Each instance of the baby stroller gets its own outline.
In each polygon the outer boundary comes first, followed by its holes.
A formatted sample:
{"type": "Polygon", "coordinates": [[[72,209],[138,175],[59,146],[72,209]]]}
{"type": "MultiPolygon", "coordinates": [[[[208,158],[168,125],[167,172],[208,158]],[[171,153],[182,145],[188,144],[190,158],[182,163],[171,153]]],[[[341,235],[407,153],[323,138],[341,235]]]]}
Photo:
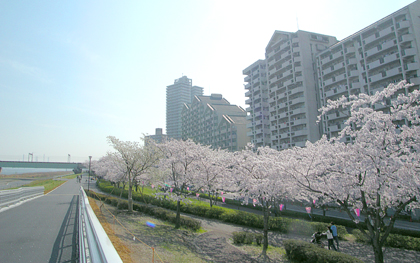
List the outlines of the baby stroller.
{"type": "Polygon", "coordinates": [[[321,247],[324,247],[321,241],[321,239],[323,235],[321,232],[318,231],[316,232],[312,235],[311,243],[313,243],[321,247]]]}

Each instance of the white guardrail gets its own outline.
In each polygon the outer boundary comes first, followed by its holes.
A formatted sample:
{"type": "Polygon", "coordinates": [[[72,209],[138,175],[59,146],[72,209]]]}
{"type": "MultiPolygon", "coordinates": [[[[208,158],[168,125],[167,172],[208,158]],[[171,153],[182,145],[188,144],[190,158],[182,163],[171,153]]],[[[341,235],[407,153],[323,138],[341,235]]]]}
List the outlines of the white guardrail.
{"type": "Polygon", "coordinates": [[[79,210],[79,262],[84,263],[103,263],[107,262],[114,263],[118,263],[122,261],[109,238],[93,211],[90,205],[86,194],[82,186],[79,193],[79,203],[80,201],[79,210]]]}
{"type": "Polygon", "coordinates": [[[0,208],[1,208],[15,204],[25,200],[31,198],[44,194],[44,188],[43,186],[40,186],[36,187],[24,187],[16,189],[10,190],[1,190],[0,193],[0,208]]]}

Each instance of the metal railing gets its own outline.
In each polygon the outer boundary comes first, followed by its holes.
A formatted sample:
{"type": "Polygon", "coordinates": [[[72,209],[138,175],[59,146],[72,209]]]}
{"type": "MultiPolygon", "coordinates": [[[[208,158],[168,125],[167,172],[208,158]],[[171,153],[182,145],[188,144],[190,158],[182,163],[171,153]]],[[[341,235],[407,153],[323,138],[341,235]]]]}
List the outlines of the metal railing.
{"type": "Polygon", "coordinates": [[[82,263],[98,263],[107,262],[118,263],[122,261],[109,238],[93,211],[90,205],[86,194],[82,186],[79,192],[80,207],[79,205],[79,261],[82,263]]]}
{"type": "Polygon", "coordinates": [[[16,189],[10,190],[1,190],[0,193],[0,208],[12,205],[18,203],[27,199],[35,197],[44,194],[44,188],[43,186],[40,186],[36,187],[24,187],[16,189]]]}

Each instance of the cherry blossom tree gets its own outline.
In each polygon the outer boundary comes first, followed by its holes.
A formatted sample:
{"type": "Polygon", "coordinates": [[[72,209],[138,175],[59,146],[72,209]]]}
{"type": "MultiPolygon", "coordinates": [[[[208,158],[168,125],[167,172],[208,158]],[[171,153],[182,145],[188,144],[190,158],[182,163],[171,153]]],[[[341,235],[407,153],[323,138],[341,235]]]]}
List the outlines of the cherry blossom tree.
{"type": "Polygon", "coordinates": [[[403,210],[419,207],[418,198],[420,193],[419,160],[420,135],[419,122],[419,90],[408,92],[411,85],[404,81],[395,85],[391,84],[383,90],[373,95],[360,94],[356,96],[344,97],[336,101],[329,101],[328,105],[320,110],[322,114],[338,110],[347,111],[350,115],[339,137],[328,139],[324,137],[316,143],[307,143],[305,148],[295,148],[285,151],[286,157],[282,163],[282,170],[295,179],[295,192],[293,196],[298,199],[317,199],[323,202],[334,201],[357,223],[358,219],[352,209],[360,209],[366,216],[364,221],[367,231],[361,225],[357,224],[363,234],[371,240],[375,256],[375,263],[383,262],[383,245],[394,225],[396,219],[403,210]],[[395,210],[394,216],[389,220],[385,220],[386,212],[391,208],[395,210]],[[346,138],[350,138],[351,143],[347,145],[341,142],[346,138]]]}
{"type": "MultiPolygon", "coordinates": [[[[147,174],[153,167],[157,165],[160,157],[160,152],[155,148],[153,143],[143,143],[142,146],[139,142],[127,141],[122,141],[113,136],[108,136],[107,138],[109,143],[116,151],[108,154],[120,170],[123,171],[125,178],[128,183],[128,211],[133,212],[133,202],[132,195],[133,187],[138,177],[147,174]]],[[[147,140],[145,137],[143,141],[147,140]]]]}
{"type": "Polygon", "coordinates": [[[197,172],[192,180],[194,185],[198,189],[202,189],[209,194],[210,204],[211,208],[213,204],[213,199],[216,200],[218,191],[223,189],[227,182],[229,180],[227,176],[230,175],[230,168],[232,161],[232,153],[225,150],[219,149],[212,149],[208,146],[202,146],[201,150],[200,148],[202,158],[197,159],[197,160],[194,164],[197,172]]]}
{"type": "Polygon", "coordinates": [[[191,140],[182,141],[173,139],[157,145],[163,156],[160,161],[159,167],[164,171],[164,175],[162,184],[170,185],[171,192],[165,194],[177,202],[176,221],[175,228],[180,228],[180,205],[181,201],[185,201],[185,191],[189,185],[192,185],[198,170],[196,164],[197,161],[203,158],[204,151],[202,150],[203,146],[195,143],[191,140]]]}
{"type": "Polygon", "coordinates": [[[268,147],[261,147],[254,151],[251,146],[246,149],[235,153],[235,161],[234,168],[236,171],[234,175],[239,192],[241,195],[245,196],[244,203],[248,203],[252,199],[253,204],[261,206],[263,211],[264,221],[263,233],[264,235],[262,257],[267,258],[266,252],[268,247],[268,229],[270,210],[275,204],[275,200],[279,198],[283,198],[287,195],[289,182],[281,171],[278,165],[281,160],[281,153],[268,147]]]}

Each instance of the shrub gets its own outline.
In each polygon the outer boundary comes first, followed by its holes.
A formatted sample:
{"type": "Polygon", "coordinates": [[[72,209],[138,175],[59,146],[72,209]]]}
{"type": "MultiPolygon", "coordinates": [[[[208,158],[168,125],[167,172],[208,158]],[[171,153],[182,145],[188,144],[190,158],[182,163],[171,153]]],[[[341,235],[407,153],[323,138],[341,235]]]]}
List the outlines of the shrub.
{"type": "Polygon", "coordinates": [[[236,244],[245,244],[250,245],[255,241],[256,244],[259,245],[261,244],[263,239],[263,235],[261,234],[256,234],[248,232],[242,231],[238,232],[234,232],[232,233],[233,237],[233,242],[236,244]]]}
{"type": "Polygon", "coordinates": [[[234,232],[232,233],[233,237],[233,242],[236,244],[243,244],[245,240],[246,234],[246,232],[234,232]]]}
{"type": "Polygon", "coordinates": [[[264,236],[265,235],[261,234],[257,233],[259,234],[254,234],[255,240],[255,241],[258,246],[261,245],[264,238],[264,236]]]}
{"type": "Polygon", "coordinates": [[[288,239],[283,241],[286,252],[287,257],[291,260],[296,262],[327,263],[362,263],[363,261],[349,255],[331,250],[324,249],[317,246],[311,243],[303,241],[297,240],[288,239]]]}

